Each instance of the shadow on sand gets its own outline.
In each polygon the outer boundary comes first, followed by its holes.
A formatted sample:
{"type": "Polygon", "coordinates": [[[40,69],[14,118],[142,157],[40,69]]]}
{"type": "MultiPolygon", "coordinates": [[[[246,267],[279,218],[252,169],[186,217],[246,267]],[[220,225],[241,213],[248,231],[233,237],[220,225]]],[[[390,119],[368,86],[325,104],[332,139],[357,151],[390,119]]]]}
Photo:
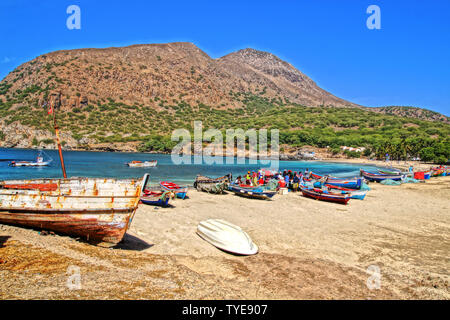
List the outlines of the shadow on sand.
{"type": "Polygon", "coordinates": [[[152,247],[155,244],[150,244],[134,236],[126,233],[121,242],[114,246],[113,248],[116,249],[128,250],[141,251],[152,247]]]}
{"type": "Polygon", "coordinates": [[[0,236],[0,248],[5,247],[5,245],[4,245],[8,240],[11,237],[9,236],[0,236]]]}

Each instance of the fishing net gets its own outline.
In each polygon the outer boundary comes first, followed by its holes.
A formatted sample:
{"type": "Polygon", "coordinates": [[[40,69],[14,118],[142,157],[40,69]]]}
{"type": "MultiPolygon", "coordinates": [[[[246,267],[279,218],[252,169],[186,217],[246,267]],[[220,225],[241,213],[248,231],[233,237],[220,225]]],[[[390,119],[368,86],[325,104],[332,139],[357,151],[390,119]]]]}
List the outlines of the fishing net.
{"type": "Polygon", "coordinates": [[[363,190],[370,191],[371,189],[364,181],[361,185],[360,190],[363,190]]]}
{"type": "Polygon", "coordinates": [[[384,185],[397,186],[401,185],[403,183],[400,181],[395,181],[391,179],[387,179],[380,182],[380,183],[384,185]]]}
{"type": "Polygon", "coordinates": [[[426,181],[415,179],[410,177],[406,177],[403,182],[404,183],[423,183],[426,181]]]}

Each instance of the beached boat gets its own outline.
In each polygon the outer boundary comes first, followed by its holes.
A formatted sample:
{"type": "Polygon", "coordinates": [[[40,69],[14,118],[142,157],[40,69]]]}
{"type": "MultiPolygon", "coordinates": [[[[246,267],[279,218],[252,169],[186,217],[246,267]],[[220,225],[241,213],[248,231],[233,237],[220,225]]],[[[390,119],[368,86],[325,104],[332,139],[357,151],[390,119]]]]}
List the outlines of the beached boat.
{"type": "Polygon", "coordinates": [[[434,167],[436,168],[431,168],[431,175],[432,177],[443,176],[446,171],[447,170],[443,167],[434,167]]]}
{"type": "Polygon", "coordinates": [[[394,175],[380,174],[376,174],[364,171],[365,170],[361,169],[361,174],[364,178],[368,180],[368,181],[379,182],[389,179],[390,180],[396,181],[400,181],[404,180],[406,176],[404,174],[400,175],[394,175]]]}
{"type": "Polygon", "coordinates": [[[325,188],[326,187],[331,190],[331,192],[339,193],[344,194],[350,194],[352,199],[364,200],[365,197],[368,191],[366,190],[362,190],[352,189],[334,186],[325,184],[325,188]]]}
{"type": "Polygon", "coordinates": [[[319,200],[338,203],[345,204],[347,204],[351,197],[351,195],[346,193],[347,194],[340,194],[328,192],[321,189],[308,187],[304,186],[301,186],[300,188],[302,192],[303,196],[319,200]]]}
{"type": "Polygon", "coordinates": [[[362,178],[343,179],[329,176],[324,176],[316,174],[315,175],[312,171],[309,176],[315,180],[319,180],[325,183],[336,186],[347,188],[356,189],[360,189],[362,184],[362,178]]]}
{"type": "Polygon", "coordinates": [[[210,219],[205,221],[200,222],[197,229],[197,234],[203,239],[218,248],[222,250],[236,254],[245,255],[252,255],[258,253],[258,248],[256,244],[254,244],[248,234],[239,227],[221,219],[210,219]]]}
{"type": "Polygon", "coordinates": [[[400,175],[405,174],[407,173],[403,173],[394,169],[378,169],[378,171],[380,174],[395,175],[400,175]]]}
{"type": "Polygon", "coordinates": [[[87,240],[91,243],[103,246],[112,246],[120,242],[130,225],[138,205],[139,199],[149,177],[147,173],[142,179],[81,178],[59,179],[13,180],[0,181],[0,223],[51,231],[87,240]]]}
{"type": "Polygon", "coordinates": [[[155,160],[151,160],[153,161],[132,161],[128,163],[125,163],[130,167],[156,167],[157,165],[157,161],[155,160]]]}
{"type": "Polygon", "coordinates": [[[160,206],[167,207],[170,199],[174,194],[170,191],[165,190],[158,187],[147,187],[143,190],[143,194],[141,196],[140,201],[145,204],[150,205],[160,206]]]}
{"type": "Polygon", "coordinates": [[[232,184],[229,186],[229,190],[240,196],[257,199],[261,199],[266,200],[271,199],[276,193],[276,191],[272,191],[264,190],[263,187],[243,187],[239,185],[232,184]]]}
{"type": "Polygon", "coordinates": [[[50,158],[48,161],[44,161],[44,159],[42,155],[42,153],[41,151],[37,157],[35,162],[31,161],[11,161],[9,164],[9,166],[16,167],[40,167],[49,166],[53,159],[50,158]]]}
{"type": "Polygon", "coordinates": [[[165,181],[161,181],[160,184],[161,187],[165,190],[173,192],[178,198],[185,199],[186,195],[187,195],[188,187],[186,186],[182,187],[174,183],[165,181]]]}
{"type": "Polygon", "coordinates": [[[231,180],[231,176],[230,174],[217,178],[210,178],[205,176],[199,175],[198,174],[194,183],[194,187],[199,191],[202,191],[211,193],[220,194],[224,192],[228,185],[231,180]]]}

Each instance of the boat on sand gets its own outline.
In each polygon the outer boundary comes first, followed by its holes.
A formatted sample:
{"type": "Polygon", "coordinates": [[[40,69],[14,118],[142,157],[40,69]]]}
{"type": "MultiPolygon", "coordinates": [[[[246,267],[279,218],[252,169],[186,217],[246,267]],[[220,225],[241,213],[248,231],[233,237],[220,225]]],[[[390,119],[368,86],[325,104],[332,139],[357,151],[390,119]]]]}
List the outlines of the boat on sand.
{"type": "Polygon", "coordinates": [[[406,175],[402,174],[398,175],[398,174],[393,175],[385,174],[377,174],[368,172],[361,169],[360,171],[362,176],[367,180],[369,181],[376,182],[381,182],[385,180],[401,181],[405,179],[406,175]]]}
{"type": "Polygon", "coordinates": [[[170,191],[165,190],[160,188],[161,187],[148,187],[143,190],[143,191],[142,195],[140,199],[141,202],[148,205],[153,205],[165,207],[168,206],[168,205],[170,198],[174,196],[174,194],[170,191]]]}
{"type": "Polygon", "coordinates": [[[212,178],[200,175],[197,175],[196,179],[194,183],[194,188],[196,188],[198,192],[199,191],[203,191],[205,192],[218,194],[222,194],[227,187],[231,179],[231,175],[230,174],[217,178],[212,178]]]}
{"type": "Polygon", "coordinates": [[[120,242],[130,225],[138,205],[139,199],[149,177],[147,173],[142,179],[83,178],[54,179],[16,180],[0,181],[0,223],[51,231],[83,239],[93,244],[109,247],[120,242]]]}
{"type": "Polygon", "coordinates": [[[258,247],[253,242],[247,233],[245,232],[239,227],[221,219],[211,219],[200,222],[197,229],[197,233],[201,238],[220,249],[232,253],[242,255],[252,255],[258,253],[258,247]]]}
{"type": "Polygon", "coordinates": [[[244,187],[234,184],[229,185],[229,190],[233,192],[237,195],[249,198],[268,200],[272,198],[277,192],[276,191],[272,191],[264,190],[263,187],[257,186],[244,187]]]}
{"type": "Polygon", "coordinates": [[[347,204],[348,202],[351,198],[351,194],[346,193],[344,194],[333,193],[316,188],[313,188],[305,186],[301,186],[301,190],[304,197],[314,198],[313,199],[325,201],[339,203],[343,204],[347,204]]]}
{"type": "Polygon", "coordinates": [[[165,181],[162,181],[159,183],[162,189],[173,192],[178,198],[185,199],[186,195],[187,195],[188,187],[186,186],[182,187],[174,183],[165,181]]]}

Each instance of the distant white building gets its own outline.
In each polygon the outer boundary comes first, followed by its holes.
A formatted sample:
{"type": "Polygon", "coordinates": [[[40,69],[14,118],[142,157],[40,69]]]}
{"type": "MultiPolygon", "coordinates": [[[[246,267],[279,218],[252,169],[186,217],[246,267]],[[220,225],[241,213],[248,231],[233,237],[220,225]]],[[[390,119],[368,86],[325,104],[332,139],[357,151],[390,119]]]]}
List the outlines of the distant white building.
{"type": "Polygon", "coordinates": [[[360,147],[356,148],[352,147],[342,146],[339,148],[344,151],[351,151],[358,152],[362,152],[367,148],[363,147],[360,147]]]}

